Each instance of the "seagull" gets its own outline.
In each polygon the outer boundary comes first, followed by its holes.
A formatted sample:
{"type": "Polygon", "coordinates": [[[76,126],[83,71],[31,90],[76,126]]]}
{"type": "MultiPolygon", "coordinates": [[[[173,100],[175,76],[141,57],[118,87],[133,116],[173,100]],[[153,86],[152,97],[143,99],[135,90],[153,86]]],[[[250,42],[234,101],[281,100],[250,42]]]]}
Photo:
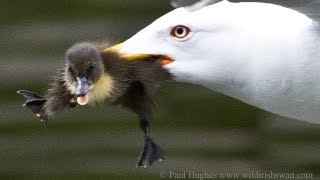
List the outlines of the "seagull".
{"type": "Polygon", "coordinates": [[[304,13],[282,6],[268,3],[254,2],[245,2],[235,3],[224,0],[219,2],[203,6],[195,5],[175,9],[159,18],[124,42],[109,49],[118,53],[129,60],[141,60],[147,57],[157,57],[165,69],[169,70],[175,77],[177,81],[201,85],[215,91],[234,98],[253,106],[282,116],[313,123],[320,123],[320,29],[318,23],[304,13]]]}

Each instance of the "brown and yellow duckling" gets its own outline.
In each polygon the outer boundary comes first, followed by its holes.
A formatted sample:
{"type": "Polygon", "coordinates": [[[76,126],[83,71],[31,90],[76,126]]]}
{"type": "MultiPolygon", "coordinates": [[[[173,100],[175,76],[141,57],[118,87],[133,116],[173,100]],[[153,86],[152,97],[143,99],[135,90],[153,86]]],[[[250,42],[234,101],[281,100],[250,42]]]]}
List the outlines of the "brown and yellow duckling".
{"type": "Polygon", "coordinates": [[[23,90],[17,91],[27,99],[25,105],[35,113],[40,118],[45,121],[52,116],[67,107],[74,107],[78,105],[99,104],[106,102],[110,104],[119,104],[131,110],[138,115],[140,127],[144,133],[145,144],[144,149],[140,157],[137,166],[148,167],[155,161],[164,159],[164,153],[153,141],[150,134],[149,120],[152,115],[154,104],[152,96],[157,87],[163,82],[171,79],[171,74],[166,70],[162,68],[161,64],[154,62],[149,59],[142,61],[130,61],[123,59],[117,54],[111,51],[105,50],[91,43],[80,43],[71,47],[66,54],[66,64],[63,70],[59,71],[59,74],[52,86],[44,97],[39,96],[31,92],[23,90]]]}

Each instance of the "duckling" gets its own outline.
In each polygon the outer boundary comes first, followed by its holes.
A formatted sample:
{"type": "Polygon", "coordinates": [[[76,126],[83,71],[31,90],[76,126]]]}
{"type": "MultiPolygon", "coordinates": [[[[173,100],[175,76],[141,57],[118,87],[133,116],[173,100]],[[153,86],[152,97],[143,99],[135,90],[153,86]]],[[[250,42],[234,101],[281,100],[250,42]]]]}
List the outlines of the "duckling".
{"type": "Polygon", "coordinates": [[[161,83],[171,79],[171,74],[158,63],[150,59],[143,61],[130,61],[123,59],[116,53],[107,50],[103,50],[103,48],[92,43],[84,42],[73,45],[66,53],[66,64],[62,70],[59,70],[57,77],[53,83],[52,88],[48,90],[44,97],[39,96],[29,91],[23,90],[17,92],[26,98],[25,105],[40,118],[45,122],[55,114],[68,107],[83,106],[89,104],[98,104],[107,103],[111,105],[115,105],[119,104],[131,110],[136,113],[139,119],[139,125],[144,133],[144,148],[138,161],[137,166],[142,167],[149,167],[156,161],[160,161],[164,159],[164,151],[152,140],[149,122],[152,116],[154,107],[153,95],[155,90],[159,87],[161,83]]]}

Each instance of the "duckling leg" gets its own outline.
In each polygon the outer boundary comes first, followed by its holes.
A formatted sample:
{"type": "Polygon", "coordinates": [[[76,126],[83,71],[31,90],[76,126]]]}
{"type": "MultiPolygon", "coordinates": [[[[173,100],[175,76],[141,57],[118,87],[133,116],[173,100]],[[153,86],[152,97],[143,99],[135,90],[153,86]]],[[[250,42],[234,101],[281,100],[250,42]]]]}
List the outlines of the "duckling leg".
{"type": "Polygon", "coordinates": [[[137,166],[146,168],[150,166],[156,161],[160,161],[164,159],[164,153],[161,149],[153,140],[151,136],[151,132],[149,122],[147,118],[143,116],[140,116],[139,119],[139,124],[144,133],[144,143],[145,143],[143,151],[141,155],[140,156],[137,166]]]}
{"type": "Polygon", "coordinates": [[[119,98],[117,103],[121,104],[125,107],[130,109],[138,115],[140,128],[144,131],[144,148],[141,154],[137,164],[138,167],[144,167],[146,168],[152,165],[156,161],[160,161],[164,159],[164,153],[157,144],[156,145],[151,136],[151,132],[149,123],[149,119],[152,117],[153,101],[150,95],[146,91],[145,86],[140,82],[133,82],[131,86],[123,96],[119,98]]]}

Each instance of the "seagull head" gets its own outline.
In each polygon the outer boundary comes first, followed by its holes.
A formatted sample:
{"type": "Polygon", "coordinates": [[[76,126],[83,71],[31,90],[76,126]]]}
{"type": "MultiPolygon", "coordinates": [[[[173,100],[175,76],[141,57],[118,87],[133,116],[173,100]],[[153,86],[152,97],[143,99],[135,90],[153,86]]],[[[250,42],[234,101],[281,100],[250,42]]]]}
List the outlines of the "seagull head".
{"type": "Polygon", "coordinates": [[[135,60],[144,59],[150,57],[158,58],[159,62],[166,68],[175,75],[178,80],[188,82],[196,82],[209,80],[212,82],[218,82],[231,76],[235,77],[235,69],[244,70],[253,66],[257,57],[266,56],[271,53],[277,53],[283,49],[277,49],[277,46],[294,41],[296,36],[311,23],[310,19],[302,14],[290,9],[275,5],[263,3],[233,3],[226,1],[221,2],[197,9],[192,9],[184,7],[176,9],[166,14],[158,19],[124,42],[110,49],[120,53],[126,58],[130,60],[135,60]]]}

